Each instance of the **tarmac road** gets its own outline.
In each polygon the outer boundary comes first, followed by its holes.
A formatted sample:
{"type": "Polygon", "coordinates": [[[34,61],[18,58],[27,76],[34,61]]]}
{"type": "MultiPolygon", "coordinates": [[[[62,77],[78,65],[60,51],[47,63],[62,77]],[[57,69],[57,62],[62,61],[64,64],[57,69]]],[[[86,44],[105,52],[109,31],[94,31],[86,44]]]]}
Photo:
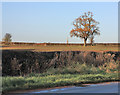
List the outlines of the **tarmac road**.
{"type": "MultiPolygon", "coordinates": [[[[96,84],[92,84],[88,85],[85,87],[79,87],[75,86],[71,87],[61,88],[48,89],[46,90],[34,91],[26,93],[22,93],[18,95],[34,95],[35,94],[42,95],[46,94],[44,95],[64,95],[66,93],[69,93],[68,95],[72,95],[74,94],[69,94],[71,93],[76,93],[76,94],[73,95],[76,95],[77,94],[78,95],[77,93],[92,93],[94,93],[90,95],[99,95],[97,94],[93,94],[96,93],[110,93],[108,94],[104,94],[107,95],[120,95],[118,94],[111,94],[114,93],[118,93],[119,92],[118,89],[119,91],[118,84],[120,83],[116,82],[109,82],[111,83],[106,83],[96,84]],[[62,94],[56,94],[58,93],[61,93],[62,94]],[[50,94],[47,94],[48,93],[50,94]],[[64,94],[63,94],[62,93],[64,93],[64,94]]],[[[78,94],[80,95],[84,95],[84,94],[78,94]]],[[[87,95],[88,95],[90,94],[85,94],[87,95]]]]}
{"type": "Polygon", "coordinates": [[[113,82],[111,83],[109,83],[105,84],[107,83],[97,84],[92,84],[85,87],[79,87],[73,86],[75,87],[62,88],[54,89],[44,90],[33,92],[31,93],[118,93],[118,84],[116,81],[115,83],[113,82]]]}

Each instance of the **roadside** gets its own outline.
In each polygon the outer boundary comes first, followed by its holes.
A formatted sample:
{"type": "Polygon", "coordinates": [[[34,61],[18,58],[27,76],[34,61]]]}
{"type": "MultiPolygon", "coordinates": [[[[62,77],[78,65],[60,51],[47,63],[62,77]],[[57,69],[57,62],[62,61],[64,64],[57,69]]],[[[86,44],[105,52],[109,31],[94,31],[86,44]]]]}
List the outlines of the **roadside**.
{"type": "Polygon", "coordinates": [[[3,77],[3,92],[6,93],[13,91],[13,92],[15,91],[19,92],[19,91],[21,92],[29,90],[29,91],[34,89],[34,90],[39,88],[39,90],[42,89],[58,87],[71,86],[86,86],[88,84],[99,83],[104,82],[108,82],[119,81],[118,76],[117,78],[117,74],[89,74],[84,75],[76,74],[61,74],[51,75],[47,75],[43,76],[39,74],[35,74],[34,76],[18,77],[3,77]]]}
{"type": "Polygon", "coordinates": [[[52,53],[44,52],[45,53],[41,52],[21,51],[12,51],[8,50],[4,51],[3,49],[2,59],[3,57],[2,63],[2,67],[3,71],[2,72],[3,76],[2,78],[3,92],[6,93],[13,91],[19,91],[41,89],[69,86],[85,86],[82,84],[95,83],[108,82],[115,81],[119,81],[118,75],[119,61],[119,52],[112,52],[112,51],[100,53],[92,52],[85,52],[87,51],[81,52],[50,52],[52,53]]]}

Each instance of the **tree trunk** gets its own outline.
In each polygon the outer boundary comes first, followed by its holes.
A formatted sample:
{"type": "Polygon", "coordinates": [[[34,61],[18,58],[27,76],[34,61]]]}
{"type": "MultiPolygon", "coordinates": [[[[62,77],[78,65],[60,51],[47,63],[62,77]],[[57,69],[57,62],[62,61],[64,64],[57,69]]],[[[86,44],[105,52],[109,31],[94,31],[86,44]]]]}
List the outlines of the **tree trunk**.
{"type": "Polygon", "coordinates": [[[86,44],[87,39],[85,37],[84,39],[84,46],[85,48],[86,44]]]}

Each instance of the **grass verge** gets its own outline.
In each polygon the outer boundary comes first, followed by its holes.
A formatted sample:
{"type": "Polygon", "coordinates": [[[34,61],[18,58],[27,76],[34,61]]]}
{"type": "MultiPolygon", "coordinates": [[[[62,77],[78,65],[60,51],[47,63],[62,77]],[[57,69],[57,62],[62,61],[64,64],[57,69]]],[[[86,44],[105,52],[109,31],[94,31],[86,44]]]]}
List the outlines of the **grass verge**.
{"type": "Polygon", "coordinates": [[[89,83],[96,83],[103,82],[112,81],[116,81],[120,80],[118,78],[118,73],[106,74],[83,74],[85,75],[77,74],[49,74],[45,73],[47,74],[34,74],[23,77],[20,76],[16,77],[12,77],[6,76],[8,77],[2,77],[3,89],[2,88],[3,93],[4,93],[15,90],[21,90],[25,89],[24,90],[28,89],[47,88],[55,87],[64,86],[76,85],[80,84],[78,85],[89,83]]]}

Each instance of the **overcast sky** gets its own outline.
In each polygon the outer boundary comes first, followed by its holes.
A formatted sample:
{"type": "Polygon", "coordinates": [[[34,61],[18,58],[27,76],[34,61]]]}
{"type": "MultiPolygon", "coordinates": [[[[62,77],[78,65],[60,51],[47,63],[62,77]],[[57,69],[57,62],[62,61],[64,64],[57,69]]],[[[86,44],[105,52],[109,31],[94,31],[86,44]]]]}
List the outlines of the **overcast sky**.
{"type": "Polygon", "coordinates": [[[7,3],[9,2],[6,2],[2,3],[2,36],[4,36],[6,32],[12,34],[12,37],[13,41],[35,42],[66,42],[68,37],[69,42],[76,43],[83,43],[83,40],[79,38],[73,37],[72,39],[70,36],[70,31],[73,27],[72,23],[76,18],[80,16],[86,12],[90,11],[93,12],[94,18],[95,20],[100,22],[99,26],[101,34],[100,36],[95,36],[95,42],[108,42],[118,42],[118,3],[116,2],[68,2],[34,2],[36,3],[30,2],[19,2],[15,3],[13,2],[7,3]]]}

